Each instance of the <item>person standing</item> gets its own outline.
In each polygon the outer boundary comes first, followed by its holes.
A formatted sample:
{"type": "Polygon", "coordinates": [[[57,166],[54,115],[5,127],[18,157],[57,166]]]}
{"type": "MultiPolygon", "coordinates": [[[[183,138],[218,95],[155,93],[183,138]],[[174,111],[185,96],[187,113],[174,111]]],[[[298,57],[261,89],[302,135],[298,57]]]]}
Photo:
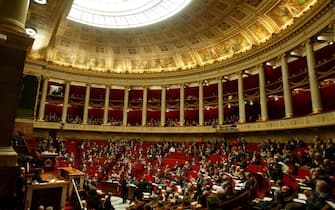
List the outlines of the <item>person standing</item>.
{"type": "Polygon", "coordinates": [[[112,195],[110,194],[108,194],[105,200],[104,206],[104,210],[115,210],[114,206],[112,205],[111,200],[112,195]]]}
{"type": "Polygon", "coordinates": [[[121,189],[121,196],[123,200],[123,203],[126,203],[127,201],[128,194],[127,181],[125,176],[122,176],[120,181],[121,189]]]}
{"type": "Polygon", "coordinates": [[[16,199],[17,203],[16,204],[17,210],[23,210],[24,208],[25,200],[26,186],[25,169],[24,167],[20,167],[18,173],[18,175],[16,181],[16,199]]]}

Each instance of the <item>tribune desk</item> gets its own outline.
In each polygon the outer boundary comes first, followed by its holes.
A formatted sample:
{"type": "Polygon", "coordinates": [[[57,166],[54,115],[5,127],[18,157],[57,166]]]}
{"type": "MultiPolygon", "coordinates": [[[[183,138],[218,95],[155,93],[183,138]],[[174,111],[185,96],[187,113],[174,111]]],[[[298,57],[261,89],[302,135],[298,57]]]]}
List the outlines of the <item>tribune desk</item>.
{"type": "Polygon", "coordinates": [[[78,190],[83,190],[84,180],[85,173],[77,169],[70,167],[60,167],[59,169],[58,167],[59,175],[59,176],[65,179],[65,180],[69,182],[68,196],[69,195],[70,197],[72,194],[73,187],[72,180],[74,180],[76,184],[78,190]]]}
{"type": "Polygon", "coordinates": [[[56,158],[58,155],[58,153],[44,152],[42,152],[40,156],[40,167],[44,169],[45,172],[53,172],[55,168],[56,158]]]}
{"type": "Polygon", "coordinates": [[[44,183],[33,183],[27,185],[27,191],[25,203],[25,209],[38,209],[39,205],[47,206],[51,206],[55,209],[63,209],[65,206],[66,197],[67,191],[67,187],[69,183],[68,181],[62,180],[57,179],[54,175],[55,174],[47,173],[41,175],[42,179],[48,181],[44,183]]]}

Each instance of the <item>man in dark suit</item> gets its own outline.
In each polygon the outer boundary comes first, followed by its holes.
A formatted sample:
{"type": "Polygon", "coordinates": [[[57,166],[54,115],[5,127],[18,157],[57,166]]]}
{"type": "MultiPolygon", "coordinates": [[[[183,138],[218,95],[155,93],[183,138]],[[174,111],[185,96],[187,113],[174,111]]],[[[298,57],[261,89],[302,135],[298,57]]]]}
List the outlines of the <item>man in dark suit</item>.
{"type": "Polygon", "coordinates": [[[16,197],[17,205],[16,205],[18,210],[24,209],[24,201],[26,190],[26,183],[25,172],[25,168],[20,166],[18,174],[16,181],[16,197]]]}
{"type": "Polygon", "coordinates": [[[128,195],[127,181],[125,177],[123,176],[122,176],[120,181],[121,189],[121,196],[123,200],[123,203],[126,203],[128,195]]]}
{"type": "Polygon", "coordinates": [[[254,177],[252,176],[251,172],[246,172],[245,175],[246,182],[245,183],[245,189],[248,190],[252,188],[253,188],[253,187],[255,183],[254,177]]]}
{"type": "Polygon", "coordinates": [[[141,181],[140,183],[139,181],[138,187],[136,191],[136,195],[137,199],[142,199],[143,195],[143,191],[144,193],[147,189],[147,187],[148,183],[147,183],[145,178],[144,177],[141,181]]]}
{"type": "Polygon", "coordinates": [[[304,192],[307,198],[306,204],[302,204],[292,203],[287,204],[285,209],[288,210],[318,210],[322,209],[327,203],[325,201],[331,198],[330,188],[329,184],[325,181],[320,179],[316,181],[315,188],[314,192],[308,190],[304,192]]]}
{"type": "Polygon", "coordinates": [[[106,198],[104,205],[104,210],[115,210],[115,209],[111,202],[111,196],[113,195],[109,194],[108,195],[106,198]]]}
{"type": "Polygon", "coordinates": [[[93,208],[95,209],[98,205],[98,197],[99,197],[98,195],[96,186],[93,184],[92,184],[91,180],[89,180],[88,185],[88,197],[87,201],[88,205],[89,208],[93,208]]]}

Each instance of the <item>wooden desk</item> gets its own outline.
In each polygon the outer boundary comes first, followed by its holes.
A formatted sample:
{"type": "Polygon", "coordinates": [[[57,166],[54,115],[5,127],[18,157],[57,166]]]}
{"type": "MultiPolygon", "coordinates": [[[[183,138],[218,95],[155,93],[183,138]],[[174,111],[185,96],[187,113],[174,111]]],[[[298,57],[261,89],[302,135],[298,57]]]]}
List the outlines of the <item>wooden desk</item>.
{"type": "Polygon", "coordinates": [[[120,195],[121,191],[120,192],[120,187],[119,182],[114,180],[109,180],[111,181],[103,181],[101,185],[101,189],[104,193],[108,194],[106,193],[112,193],[112,195],[120,195]]]}
{"type": "Polygon", "coordinates": [[[77,169],[70,167],[60,167],[62,168],[58,168],[59,174],[59,176],[63,178],[67,181],[69,182],[68,195],[71,196],[72,194],[73,187],[72,180],[74,180],[77,185],[77,189],[79,190],[83,190],[84,180],[85,173],[77,169]]]}
{"type": "Polygon", "coordinates": [[[127,199],[129,200],[133,200],[134,199],[137,187],[134,185],[129,185],[128,187],[127,185],[128,191],[128,195],[127,199]]]}
{"type": "Polygon", "coordinates": [[[62,209],[65,207],[66,195],[67,191],[68,181],[60,180],[58,180],[52,183],[45,183],[28,185],[27,188],[27,192],[25,204],[25,209],[38,209],[38,205],[42,205],[46,207],[49,206],[53,206],[54,209],[62,209]]]}
{"type": "MultiPolygon", "coordinates": [[[[121,193],[121,186],[120,186],[118,181],[110,180],[111,181],[106,181],[102,182],[101,187],[102,192],[106,194],[111,193],[115,196],[119,196],[121,193]]],[[[128,191],[128,195],[127,199],[130,200],[132,200],[134,197],[136,190],[136,186],[134,185],[128,185],[127,187],[128,191]]]]}

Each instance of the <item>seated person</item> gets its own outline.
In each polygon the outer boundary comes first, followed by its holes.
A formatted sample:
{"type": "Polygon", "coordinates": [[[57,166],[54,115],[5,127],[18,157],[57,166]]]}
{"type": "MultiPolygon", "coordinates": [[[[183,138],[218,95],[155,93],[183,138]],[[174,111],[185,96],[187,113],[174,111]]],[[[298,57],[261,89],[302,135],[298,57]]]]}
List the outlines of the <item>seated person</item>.
{"type": "Polygon", "coordinates": [[[247,181],[245,183],[245,190],[248,190],[253,188],[255,183],[254,177],[252,176],[251,172],[247,171],[249,172],[245,172],[245,178],[247,181]]]}
{"type": "Polygon", "coordinates": [[[328,200],[331,198],[330,187],[328,183],[326,181],[322,180],[317,180],[315,186],[315,191],[305,190],[304,193],[306,195],[307,199],[306,204],[292,203],[287,204],[285,208],[287,210],[319,210],[326,206],[326,200],[328,200]]]}

